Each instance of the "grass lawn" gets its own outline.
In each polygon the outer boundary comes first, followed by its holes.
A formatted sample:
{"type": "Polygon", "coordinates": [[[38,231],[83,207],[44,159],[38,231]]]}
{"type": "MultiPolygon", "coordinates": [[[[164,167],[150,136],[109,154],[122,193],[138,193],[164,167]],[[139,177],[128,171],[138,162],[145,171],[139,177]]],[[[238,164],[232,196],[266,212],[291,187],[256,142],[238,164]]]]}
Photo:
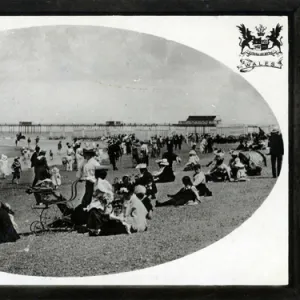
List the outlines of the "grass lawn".
{"type": "MultiPolygon", "coordinates": [[[[160,207],[155,209],[153,218],[149,223],[149,228],[147,232],[127,235],[92,237],[74,232],[47,233],[42,235],[25,234],[20,240],[15,243],[0,244],[0,271],[25,275],[40,276],[88,276],[129,271],[152,266],[176,259],[199,250],[213,243],[226,235],[243,223],[262,203],[268,195],[276,182],[271,176],[270,162],[268,156],[268,166],[263,171],[262,176],[256,178],[252,177],[250,181],[242,183],[209,183],[209,188],[213,193],[213,197],[205,198],[202,204],[194,206],[174,207],[160,207]]],[[[10,184],[10,179],[0,181],[0,189],[1,201],[10,203],[16,214],[15,219],[20,228],[20,233],[28,233],[31,222],[38,219],[37,213],[30,208],[34,201],[34,197],[26,194],[25,189],[32,180],[32,174],[27,171],[22,174],[21,183],[17,187],[10,184]]],[[[163,201],[167,199],[166,195],[176,192],[181,188],[181,178],[185,175],[192,175],[192,172],[182,172],[183,166],[187,160],[189,147],[185,145],[183,150],[179,153],[183,162],[175,167],[176,179],[175,183],[158,184],[158,201],[163,201]]],[[[131,157],[124,156],[118,166],[120,171],[110,171],[108,178],[112,183],[113,178],[138,172],[131,168],[131,157]]],[[[70,196],[70,184],[75,178],[75,172],[69,173],[61,171],[63,178],[63,185],[60,189],[65,198],[70,196]]],[[[200,155],[202,165],[206,164],[212,159],[213,155],[200,155]]],[[[80,184],[78,199],[74,201],[74,206],[79,202],[83,192],[84,184],[80,184]]],[[[149,171],[157,170],[155,160],[151,159],[149,171]]],[[[226,150],[236,145],[221,145],[226,150]]],[[[228,163],[229,155],[225,156],[225,162],[228,163]]]]}

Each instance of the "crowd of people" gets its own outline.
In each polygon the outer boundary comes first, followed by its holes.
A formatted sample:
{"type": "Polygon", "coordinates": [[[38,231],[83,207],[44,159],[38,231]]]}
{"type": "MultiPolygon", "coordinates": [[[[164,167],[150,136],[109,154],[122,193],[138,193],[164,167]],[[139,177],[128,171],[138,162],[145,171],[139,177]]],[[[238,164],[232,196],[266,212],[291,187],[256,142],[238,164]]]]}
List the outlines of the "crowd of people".
{"type": "MultiPolygon", "coordinates": [[[[260,161],[265,162],[264,154],[257,152],[259,157],[256,161],[243,154],[244,148],[240,147],[245,143],[244,139],[237,148],[228,152],[231,156],[227,164],[225,161],[225,152],[221,149],[213,148],[214,139],[208,135],[202,136],[198,142],[189,136],[173,134],[166,137],[156,136],[152,137],[150,141],[141,141],[133,134],[104,137],[100,140],[108,145],[106,150],[94,142],[90,143],[74,139],[72,143],[66,143],[66,156],[62,156],[63,145],[60,140],[57,145],[57,154],[62,157],[62,162],[68,172],[76,171],[77,180],[85,183],[84,194],[79,205],[75,208],[71,208],[65,203],[60,203],[59,208],[64,216],[68,216],[78,232],[87,232],[92,236],[107,234],[131,233],[147,231],[149,222],[153,217],[154,207],[158,207],[170,205],[176,206],[189,205],[196,205],[202,202],[203,198],[212,196],[212,192],[208,187],[207,182],[232,181],[240,182],[249,180],[247,176],[260,175],[261,170],[260,161]],[[183,167],[183,171],[193,171],[192,177],[185,175],[182,179],[182,188],[176,193],[167,195],[169,199],[163,203],[157,197],[160,184],[174,182],[176,177],[174,170],[174,164],[180,164],[182,160],[179,154],[183,143],[191,143],[188,160],[183,167]],[[117,163],[125,155],[132,155],[132,167],[139,171],[133,176],[124,176],[120,179],[116,177],[112,185],[106,178],[111,163],[113,170],[117,170],[117,163]],[[213,160],[205,166],[211,168],[206,172],[202,171],[201,161],[198,153],[211,153],[215,154],[213,160]],[[149,158],[156,158],[158,170],[151,173],[149,169],[149,158]]],[[[34,178],[32,184],[33,190],[50,183],[55,189],[62,183],[58,168],[49,168],[46,156],[46,151],[40,149],[38,141],[34,151],[30,157],[31,167],[34,171],[34,178]]],[[[269,137],[269,142],[273,177],[279,177],[283,153],[283,141],[278,129],[274,128],[269,137]]],[[[18,156],[12,164],[13,176],[12,182],[18,182],[22,169],[18,156]]],[[[41,194],[35,193],[36,205],[41,206],[45,205],[41,194]]],[[[5,158],[2,154],[0,161],[0,175],[5,173],[5,158]]],[[[1,204],[0,209],[2,214],[11,212],[6,204],[1,204]]],[[[53,159],[53,150],[49,154],[49,160],[53,159]]],[[[6,220],[12,220],[11,213],[6,220]]],[[[12,230],[15,241],[17,237],[12,230]]]]}

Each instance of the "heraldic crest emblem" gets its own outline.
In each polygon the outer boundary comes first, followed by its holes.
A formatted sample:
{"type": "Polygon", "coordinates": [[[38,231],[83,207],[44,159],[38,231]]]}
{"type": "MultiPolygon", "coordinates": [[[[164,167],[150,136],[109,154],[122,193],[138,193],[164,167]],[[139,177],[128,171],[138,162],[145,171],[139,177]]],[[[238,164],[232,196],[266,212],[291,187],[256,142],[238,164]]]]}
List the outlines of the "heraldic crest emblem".
{"type": "Polygon", "coordinates": [[[237,68],[242,72],[247,72],[252,70],[257,67],[271,67],[281,69],[282,67],[282,52],[281,48],[283,44],[281,39],[283,38],[280,34],[283,27],[279,24],[268,33],[267,32],[267,28],[260,24],[259,26],[255,27],[256,34],[251,31],[242,24],[237,27],[241,34],[239,46],[241,47],[240,57],[241,55],[240,64],[237,68]]]}

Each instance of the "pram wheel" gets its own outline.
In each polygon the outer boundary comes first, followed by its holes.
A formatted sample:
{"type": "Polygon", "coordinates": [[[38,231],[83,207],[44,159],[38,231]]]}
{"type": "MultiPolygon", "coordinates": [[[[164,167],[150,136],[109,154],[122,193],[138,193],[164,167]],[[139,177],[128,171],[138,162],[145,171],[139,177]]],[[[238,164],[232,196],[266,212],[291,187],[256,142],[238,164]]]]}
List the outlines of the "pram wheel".
{"type": "Polygon", "coordinates": [[[42,223],[39,221],[35,221],[31,223],[30,227],[30,231],[35,234],[38,234],[43,232],[44,231],[44,227],[42,223]]]}
{"type": "Polygon", "coordinates": [[[56,205],[52,205],[47,208],[44,208],[41,213],[40,218],[40,222],[44,228],[49,229],[53,223],[61,218],[61,212],[57,206],[56,205]]]}

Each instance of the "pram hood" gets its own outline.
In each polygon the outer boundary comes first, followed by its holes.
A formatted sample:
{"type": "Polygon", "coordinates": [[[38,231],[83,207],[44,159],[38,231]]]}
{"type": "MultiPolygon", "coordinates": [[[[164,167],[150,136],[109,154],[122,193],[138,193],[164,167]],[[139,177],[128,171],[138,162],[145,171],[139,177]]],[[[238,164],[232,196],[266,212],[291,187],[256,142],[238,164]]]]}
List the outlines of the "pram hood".
{"type": "Polygon", "coordinates": [[[263,166],[267,166],[267,163],[266,158],[264,154],[258,151],[244,151],[239,153],[239,157],[242,163],[247,166],[253,165],[261,167],[263,166]]]}

